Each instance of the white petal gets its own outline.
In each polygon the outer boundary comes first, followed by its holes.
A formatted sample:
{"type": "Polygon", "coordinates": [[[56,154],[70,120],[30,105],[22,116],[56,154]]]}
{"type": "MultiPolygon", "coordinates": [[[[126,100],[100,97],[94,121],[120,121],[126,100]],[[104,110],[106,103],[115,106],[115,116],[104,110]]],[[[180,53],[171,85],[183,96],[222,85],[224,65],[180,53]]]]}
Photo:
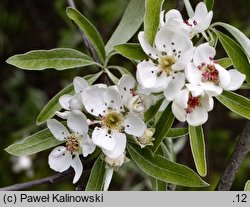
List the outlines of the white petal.
{"type": "Polygon", "coordinates": [[[54,136],[54,137],[60,141],[62,141],[66,140],[69,135],[70,135],[69,131],[65,128],[63,124],[62,124],[56,120],[55,119],[51,119],[47,121],[47,125],[49,129],[54,136]]]}
{"type": "Polygon", "coordinates": [[[213,83],[208,83],[210,82],[205,83],[201,82],[200,84],[203,90],[205,90],[207,94],[213,96],[217,96],[221,94],[223,90],[222,88],[218,86],[213,83]]]}
{"type": "Polygon", "coordinates": [[[231,81],[231,77],[228,71],[224,68],[217,64],[215,64],[216,69],[218,70],[219,76],[219,80],[220,80],[219,84],[222,88],[227,89],[229,86],[231,81]]]}
{"type": "Polygon", "coordinates": [[[176,53],[179,53],[179,51],[181,55],[185,53],[190,50],[193,46],[192,42],[188,36],[184,32],[180,32],[180,30],[174,29],[171,27],[166,26],[166,27],[161,28],[157,33],[155,39],[155,44],[158,50],[167,52],[168,55],[173,54],[174,49],[176,53]]]}
{"type": "Polygon", "coordinates": [[[106,169],[105,173],[105,177],[103,191],[107,191],[111,182],[113,174],[113,168],[109,167],[107,168],[106,169]]]}
{"type": "Polygon", "coordinates": [[[212,61],[209,59],[214,58],[214,57],[216,53],[215,49],[208,44],[210,43],[204,43],[200,45],[195,49],[194,53],[194,57],[193,59],[195,66],[198,66],[202,64],[203,63],[209,63],[212,61]]]}
{"type": "Polygon", "coordinates": [[[200,2],[196,7],[195,10],[194,18],[198,20],[202,20],[207,14],[208,13],[207,8],[204,2],[200,2]]]}
{"type": "Polygon", "coordinates": [[[185,72],[186,77],[188,81],[192,84],[196,85],[200,83],[201,81],[201,71],[192,63],[190,63],[186,65],[185,72]]]}
{"type": "Polygon", "coordinates": [[[58,172],[62,172],[66,170],[70,167],[72,159],[72,155],[71,155],[70,151],[68,151],[65,147],[61,146],[59,146],[52,150],[52,151],[49,155],[48,161],[49,163],[50,168],[58,172]]]}
{"type": "Polygon", "coordinates": [[[80,141],[80,145],[82,149],[82,153],[84,157],[88,156],[90,154],[95,151],[96,146],[89,137],[90,136],[86,133],[85,133],[80,141]]]}
{"type": "Polygon", "coordinates": [[[95,128],[92,134],[92,140],[94,144],[106,150],[113,150],[115,148],[116,142],[116,141],[113,136],[110,135],[112,134],[109,134],[107,129],[103,128],[101,128],[95,127],[95,128]]]}
{"type": "Polygon", "coordinates": [[[131,76],[126,74],[122,76],[118,83],[118,88],[120,92],[122,95],[125,94],[129,93],[130,95],[131,90],[133,90],[135,86],[135,79],[131,76]]]}
{"type": "Polygon", "coordinates": [[[73,82],[75,93],[78,93],[83,91],[89,86],[88,82],[84,79],[80,77],[75,77],[73,81],[73,82]]]}
{"type": "Polygon", "coordinates": [[[73,180],[73,184],[74,184],[78,181],[82,174],[83,170],[83,166],[81,161],[78,155],[74,155],[76,156],[72,159],[72,161],[71,165],[75,172],[74,178],[73,180]]]}
{"type": "Polygon", "coordinates": [[[174,65],[173,63],[172,69],[176,71],[179,71],[185,69],[186,65],[190,62],[193,56],[194,48],[189,48],[191,49],[187,50],[181,54],[180,55],[175,63],[174,65]]]}
{"type": "Polygon", "coordinates": [[[108,108],[110,108],[114,109],[119,112],[119,111],[123,109],[123,102],[121,97],[118,91],[113,88],[110,87],[106,89],[103,95],[103,98],[105,102],[106,103],[108,108]]]}
{"type": "Polygon", "coordinates": [[[130,112],[129,112],[124,121],[124,125],[125,129],[124,129],[126,133],[132,135],[137,136],[139,137],[143,135],[145,130],[146,130],[146,126],[145,124],[138,116],[134,115],[130,112]]]}
{"type": "Polygon", "coordinates": [[[182,122],[186,121],[186,111],[174,102],[172,104],[172,111],[174,115],[178,120],[182,122]]]}
{"type": "Polygon", "coordinates": [[[86,110],[90,113],[96,116],[103,115],[104,112],[102,112],[107,110],[107,106],[105,106],[105,102],[103,98],[103,93],[104,93],[106,89],[104,87],[100,87],[96,85],[95,85],[87,88],[82,94],[82,101],[84,105],[86,110]]]}
{"type": "Polygon", "coordinates": [[[171,20],[177,18],[175,19],[179,19],[183,21],[182,15],[181,14],[178,10],[174,9],[172,9],[168,11],[165,16],[165,22],[167,22],[171,20]]]}
{"type": "Polygon", "coordinates": [[[82,102],[81,101],[80,99],[79,101],[79,95],[81,98],[81,94],[79,93],[75,95],[74,95],[69,102],[69,106],[71,110],[82,110],[83,106],[82,102]]]}
{"type": "Polygon", "coordinates": [[[172,101],[181,90],[183,87],[185,83],[185,78],[184,73],[177,73],[174,75],[174,79],[172,79],[172,80],[168,85],[168,86],[164,91],[164,96],[165,96],[167,100],[172,101]]]}
{"type": "Polygon", "coordinates": [[[171,76],[167,76],[165,72],[163,72],[158,78],[157,76],[156,83],[154,86],[154,87],[151,88],[151,92],[157,93],[160,92],[164,91],[168,86],[168,84],[172,81],[173,77],[171,76]]]}
{"type": "Polygon", "coordinates": [[[181,90],[179,94],[176,96],[174,100],[175,104],[179,105],[180,108],[184,109],[188,107],[188,106],[187,102],[188,104],[189,94],[189,90],[185,88],[186,89],[181,90]]]}
{"type": "Polygon", "coordinates": [[[154,58],[152,59],[156,59],[158,56],[158,51],[150,45],[146,39],[144,32],[139,32],[138,37],[139,42],[143,50],[148,56],[154,58]]]}
{"type": "Polygon", "coordinates": [[[214,105],[214,101],[212,97],[206,94],[205,96],[201,98],[201,105],[204,109],[205,108],[206,111],[210,111],[212,110],[214,105]]]}
{"type": "Polygon", "coordinates": [[[165,19],[164,15],[165,11],[164,10],[160,12],[160,25],[162,28],[165,24],[165,20],[164,17],[165,19]]]}
{"type": "Polygon", "coordinates": [[[201,107],[196,107],[193,111],[192,113],[188,113],[187,116],[187,122],[192,126],[198,126],[203,124],[207,121],[208,117],[208,114],[205,108],[201,107]]]}
{"type": "Polygon", "coordinates": [[[69,115],[67,120],[67,124],[68,126],[74,133],[82,135],[83,133],[88,131],[88,125],[86,116],[81,112],[76,110],[73,110],[69,115]]]}
{"type": "Polygon", "coordinates": [[[198,23],[192,30],[192,32],[194,35],[198,33],[200,33],[204,31],[209,28],[211,21],[212,21],[213,13],[211,10],[206,16],[207,17],[205,17],[200,21],[198,23]]]}
{"type": "Polygon", "coordinates": [[[66,111],[62,112],[57,111],[55,114],[59,117],[63,119],[67,119],[67,118],[70,113],[70,111],[66,111]]]}
{"type": "Polygon", "coordinates": [[[186,86],[191,93],[193,97],[202,96],[204,95],[204,91],[203,91],[202,87],[201,87],[197,85],[190,84],[186,84],[186,86]]]}
{"type": "Polygon", "coordinates": [[[138,81],[142,86],[144,88],[153,88],[156,83],[157,75],[157,71],[158,73],[159,69],[158,67],[154,65],[152,61],[143,61],[137,65],[137,71],[136,76],[138,81]]]}
{"type": "Polygon", "coordinates": [[[232,69],[228,71],[230,75],[231,79],[230,85],[225,89],[230,90],[231,90],[231,91],[239,89],[244,81],[246,77],[246,75],[241,73],[238,71],[234,69],[232,69]]]}
{"type": "Polygon", "coordinates": [[[102,152],[103,150],[104,154],[111,158],[115,159],[119,157],[123,154],[126,147],[126,141],[127,143],[126,136],[124,133],[116,132],[118,131],[113,131],[111,134],[111,135],[115,141],[115,147],[111,150],[105,150],[103,147],[102,152]]]}
{"type": "Polygon", "coordinates": [[[63,95],[59,98],[59,103],[64,109],[69,110],[70,110],[69,103],[70,99],[71,101],[72,96],[67,94],[63,95]]]}

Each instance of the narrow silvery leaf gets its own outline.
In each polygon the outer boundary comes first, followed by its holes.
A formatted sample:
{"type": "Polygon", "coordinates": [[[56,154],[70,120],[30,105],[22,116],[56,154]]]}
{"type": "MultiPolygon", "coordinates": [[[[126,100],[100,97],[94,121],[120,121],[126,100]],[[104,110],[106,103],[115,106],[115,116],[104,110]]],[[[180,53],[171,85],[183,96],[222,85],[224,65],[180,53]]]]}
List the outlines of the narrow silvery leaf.
{"type": "Polygon", "coordinates": [[[245,118],[250,119],[250,100],[247,98],[237,94],[233,92],[227,91],[223,91],[223,93],[219,96],[216,97],[220,102],[232,111],[245,118]]]}
{"type": "Polygon", "coordinates": [[[142,149],[137,145],[131,144],[128,145],[128,150],[132,160],[133,160],[140,169],[150,176],[165,182],[184,186],[195,187],[205,187],[209,185],[199,177],[194,171],[187,167],[183,165],[173,162],[172,162],[165,158],[159,155],[153,155],[153,154],[150,150],[146,148],[142,149]]]}
{"type": "Polygon", "coordinates": [[[214,0],[204,0],[204,4],[205,3],[208,10],[209,11],[213,9],[214,4],[214,0]]]}
{"type": "Polygon", "coordinates": [[[83,16],[80,12],[73,8],[67,8],[66,12],[67,12],[68,17],[74,21],[80,28],[88,38],[92,44],[95,49],[100,60],[103,63],[106,56],[105,52],[104,45],[103,41],[99,33],[96,28],[92,25],[88,19],[83,16]]]}
{"type": "Polygon", "coordinates": [[[45,129],[45,130],[40,131],[26,138],[20,142],[11,145],[7,148],[5,150],[9,153],[16,156],[31,155],[58,145],[64,143],[62,142],[57,140],[52,134],[49,129],[45,129]]]}
{"type": "Polygon", "coordinates": [[[201,176],[206,176],[207,172],[206,154],[205,149],[205,144],[203,131],[202,126],[198,126],[194,127],[190,125],[189,126],[189,133],[190,143],[191,149],[195,164],[196,168],[198,172],[201,176]]]}
{"type": "Polygon", "coordinates": [[[154,135],[152,136],[156,139],[155,140],[153,143],[153,152],[155,153],[160,145],[163,139],[165,138],[169,131],[173,123],[175,118],[172,112],[171,105],[172,104],[169,104],[162,114],[159,120],[156,125],[155,130],[156,128],[154,135]]]}
{"type": "Polygon", "coordinates": [[[118,45],[114,47],[116,51],[125,57],[131,60],[140,60],[147,59],[148,57],[144,52],[141,47],[140,44],[132,43],[128,43],[126,44],[118,45]]]}
{"type": "MultiPolygon", "coordinates": [[[[38,116],[36,124],[39,125],[43,123],[47,120],[55,115],[56,111],[60,111],[62,107],[61,106],[59,103],[59,99],[62,95],[67,94],[72,94],[74,93],[74,89],[73,84],[70,84],[58,93],[47,103],[38,116]]],[[[85,78],[88,82],[90,85],[99,78],[102,73],[102,71],[101,71],[96,74],[92,74],[85,77],[85,78]]]]}
{"type": "Polygon", "coordinates": [[[191,5],[189,0],[184,0],[184,3],[189,17],[193,17],[194,15],[194,11],[191,5]]]}
{"type": "Polygon", "coordinates": [[[55,48],[57,49],[47,50],[37,50],[28,52],[24,54],[15,55],[11,57],[6,61],[7,63],[22,69],[29,70],[41,70],[53,68],[53,69],[62,70],[91,65],[97,64],[88,56],[76,50],[65,48],[55,48]]]}
{"type": "Polygon", "coordinates": [[[225,68],[228,68],[232,66],[232,60],[231,62],[230,58],[223,58],[216,60],[218,63],[220,65],[225,68]]]}
{"type": "Polygon", "coordinates": [[[123,67],[119,66],[109,66],[106,68],[110,69],[114,69],[120,72],[122,76],[123,75],[125,74],[133,76],[129,70],[123,67]]]}
{"type": "Polygon", "coordinates": [[[105,163],[103,159],[102,159],[100,155],[97,160],[96,160],[94,165],[91,171],[91,173],[85,190],[88,191],[102,191],[104,182],[105,168],[105,163]]]}
{"type": "Polygon", "coordinates": [[[113,76],[113,72],[112,74],[107,68],[105,71],[108,76],[114,84],[118,84],[119,80],[114,74],[113,76]]]}
{"type": "Polygon", "coordinates": [[[250,191],[250,180],[248,180],[245,185],[244,190],[245,191],[250,191]]]}
{"type": "Polygon", "coordinates": [[[145,11],[144,2],[144,0],[131,0],[127,7],[121,20],[117,28],[116,29],[108,42],[105,47],[107,54],[111,52],[112,51],[114,46],[126,43],[136,32],[142,24],[145,11]]]}
{"type": "Polygon", "coordinates": [[[246,76],[246,80],[249,84],[250,82],[250,69],[249,71],[250,65],[248,59],[241,47],[232,39],[226,35],[218,31],[216,31],[216,33],[218,36],[220,41],[226,52],[228,56],[231,60],[234,67],[239,71],[245,74],[246,76]]]}
{"type": "Polygon", "coordinates": [[[169,130],[166,136],[168,138],[177,138],[186,136],[188,133],[188,128],[173,128],[169,129],[169,130]]]}
{"type": "Polygon", "coordinates": [[[147,110],[144,114],[144,121],[147,122],[149,121],[156,116],[156,114],[161,106],[162,102],[163,102],[163,98],[159,100],[147,110]]]}
{"type": "Polygon", "coordinates": [[[228,24],[220,22],[216,22],[218,23],[214,23],[213,26],[219,26],[223,27],[231,33],[234,37],[240,44],[244,50],[248,57],[249,59],[250,57],[250,39],[244,34],[239,30],[236,28],[228,24]]]}
{"type": "Polygon", "coordinates": [[[146,37],[147,41],[152,45],[153,45],[155,37],[156,34],[159,26],[160,20],[160,15],[162,4],[164,0],[147,0],[145,1],[145,5],[146,11],[145,9],[144,26],[144,30],[146,37]]]}

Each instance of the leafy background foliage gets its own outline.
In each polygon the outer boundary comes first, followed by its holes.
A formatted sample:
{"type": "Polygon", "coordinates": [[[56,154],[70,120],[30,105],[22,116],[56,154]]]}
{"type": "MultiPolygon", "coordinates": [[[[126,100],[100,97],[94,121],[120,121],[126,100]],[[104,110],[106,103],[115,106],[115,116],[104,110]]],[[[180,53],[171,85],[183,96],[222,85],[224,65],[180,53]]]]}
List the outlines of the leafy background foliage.
{"type": "MultiPolygon", "coordinates": [[[[71,23],[65,12],[67,6],[66,1],[57,0],[53,1],[46,0],[26,1],[22,4],[15,0],[2,0],[0,8],[0,75],[1,79],[0,90],[0,162],[1,166],[0,177],[0,185],[5,186],[49,176],[55,173],[48,167],[47,158],[50,150],[42,152],[32,158],[34,162],[34,177],[30,178],[23,172],[16,175],[11,168],[10,155],[4,151],[7,146],[23,137],[35,132],[39,129],[35,124],[36,118],[43,107],[56,93],[71,82],[74,76],[94,73],[95,68],[90,66],[83,70],[79,69],[64,71],[48,70],[41,72],[22,71],[5,63],[6,59],[12,55],[36,49],[51,49],[57,47],[73,48],[86,53],[79,34],[71,23]]],[[[237,115],[231,112],[216,101],[215,109],[209,114],[209,120],[203,127],[205,136],[208,170],[205,179],[211,186],[202,189],[208,190],[213,189],[223,171],[238,136],[244,125],[243,119],[237,115]]],[[[106,43],[118,23],[129,0],[77,0],[76,6],[97,28],[106,43]]],[[[247,0],[229,2],[226,0],[215,0],[214,15],[213,21],[226,22],[235,26],[250,37],[249,16],[250,5],[247,0]]],[[[125,164],[118,173],[114,174],[110,189],[115,190],[149,190],[151,183],[142,172],[131,162],[125,164]]],[[[250,174],[250,159],[249,155],[242,165],[232,189],[237,190],[243,190],[244,185],[250,174]]],[[[188,166],[196,170],[188,140],[183,150],[174,158],[180,163],[188,166]]],[[[35,187],[36,190],[71,190],[79,186],[72,186],[70,178],[54,185],[44,185],[35,187]]],[[[133,74],[136,68],[121,56],[116,56],[111,59],[112,64],[118,63],[129,69],[133,74]]],[[[185,11],[181,1],[167,0],[163,7],[167,10],[176,6],[181,10],[185,11]]],[[[249,90],[240,90],[239,94],[249,97],[249,90]]],[[[90,170],[85,170],[80,183],[84,183],[84,177],[90,174],[90,170]]],[[[227,56],[224,51],[218,51],[217,56],[219,58],[227,56]]],[[[89,168],[93,163],[87,163],[84,167],[89,168]]],[[[137,42],[135,35],[130,42],[137,42]]],[[[200,1],[191,1],[194,6],[200,1]]],[[[177,190],[185,190],[185,187],[178,187],[177,190]]]]}

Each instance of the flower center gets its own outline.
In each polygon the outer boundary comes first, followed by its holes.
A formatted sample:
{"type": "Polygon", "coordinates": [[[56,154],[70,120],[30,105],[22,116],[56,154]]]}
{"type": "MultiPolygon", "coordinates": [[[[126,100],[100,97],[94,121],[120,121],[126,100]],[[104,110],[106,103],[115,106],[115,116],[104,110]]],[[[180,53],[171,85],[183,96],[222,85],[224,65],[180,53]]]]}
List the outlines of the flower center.
{"type": "Polygon", "coordinates": [[[66,146],[67,150],[73,153],[75,152],[76,153],[80,153],[81,147],[80,149],[80,144],[79,135],[72,133],[68,138],[66,142],[66,146]]]}
{"type": "Polygon", "coordinates": [[[122,125],[124,118],[122,114],[118,113],[113,111],[113,112],[108,113],[104,118],[102,123],[103,125],[104,126],[111,130],[115,130],[120,131],[122,129],[122,125]]]}
{"type": "Polygon", "coordinates": [[[159,63],[158,66],[162,71],[163,73],[164,71],[167,75],[167,76],[171,75],[171,74],[173,71],[172,66],[176,61],[174,57],[172,56],[165,55],[165,56],[160,57],[159,63]]]}
{"type": "Polygon", "coordinates": [[[187,105],[188,103],[188,107],[185,109],[187,113],[192,113],[193,111],[196,107],[196,106],[200,106],[201,105],[200,96],[196,97],[193,97],[190,93],[189,97],[187,105]]]}
{"type": "Polygon", "coordinates": [[[219,73],[218,71],[213,64],[205,64],[203,63],[202,65],[198,67],[202,72],[202,81],[205,82],[212,82],[216,84],[220,83],[219,82],[219,73]]]}

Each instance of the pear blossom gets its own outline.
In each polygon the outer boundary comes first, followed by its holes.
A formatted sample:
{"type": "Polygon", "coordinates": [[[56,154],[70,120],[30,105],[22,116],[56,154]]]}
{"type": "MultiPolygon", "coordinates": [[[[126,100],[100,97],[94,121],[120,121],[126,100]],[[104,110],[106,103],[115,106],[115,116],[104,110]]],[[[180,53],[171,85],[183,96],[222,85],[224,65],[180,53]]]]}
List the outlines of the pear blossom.
{"type": "Polygon", "coordinates": [[[209,28],[213,15],[213,11],[208,11],[206,6],[204,2],[201,2],[196,6],[195,11],[193,16],[186,20],[183,20],[181,13],[177,10],[173,9],[168,11],[164,17],[164,11],[161,12],[160,17],[160,21],[161,27],[163,27],[167,25],[171,27],[173,27],[185,30],[189,35],[191,38],[197,34],[200,33],[204,32],[205,30],[209,28]]]}
{"type": "Polygon", "coordinates": [[[100,147],[105,155],[113,159],[114,159],[122,155],[126,147],[126,134],[137,136],[142,136],[146,128],[145,123],[139,117],[135,115],[131,112],[125,112],[122,99],[118,91],[113,87],[107,87],[107,88],[95,86],[91,86],[82,93],[82,98],[85,108],[91,115],[95,116],[96,121],[94,122],[96,125],[93,131],[92,135],[92,139],[93,143],[100,147]]]}
{"type": "Polygon", "coordinates": [[[83,104],[81,98],[81,92],[85,90],[89,85],[87,81],[86,80],[78,76],[74,78],[73,83],[75,94],[73,95],[66,94],[62,95],[59,99],[59,103],[65,111],[63,112],[59,112],[58,110],[55,114],[61,118],[66,119],[68,115],[69,115],[71,110],[80,110],[80,112],[83,108],[83,104]]]}
{"type": "Polygon", "coordinates": [[[189,82],[194,85],[199,85],[207,93],[212,96],[216,96],[221,94],[223,90],[237,90],[242,84],[245,80],[246,76],[235,69],[227,70],[221,66],[215,61],[213,59],[216,53],[215,49],[207,43],[203,43],[196,48],[194,52],[193,62],[187,64],[185,72],[186,72],[186,77],[189,82]]]}
{"type": "Polygon", "coordinates": [[[123,75],[119,81],[117,86],[123,100],[123,102],[124,106],[132,112],[136,114],[143,114],[150,106],[153,102],[154,101],[154,97],[151,95],[146,95],[139,92],[136,88],[136,82],[134,78],[131,76],[126,74],[124,75],[123,75]]]}
{"type": "Polygon", "coordinates": [[[104,186],[103,190],[106,191],[107,191],[111,182],[114,170],[118,170],[122,165],[124,162],[128,162],[129,160],[125,155],[125,151],[123,154],[118,157],[114,159],[107,156],[105,158],[105,162],[107,163],[106,168],[104,179],[104,186]]]}
{"type": "Polygon", "coordinates": [[[56,139],[60,141],[65,141],[66,145],[57,147],[50,153],[49,158],[49,164],[52,169],[58,172],[62,172],[66,170],[71,166],[75,170],[75,175],[72,183],[76,183],[79,179],[81,175],[83,170],[83,166],[79,156],[81,153],[85,157],[94,151],[96,146],[92,142],[87,133],[88,131],[88,127],[87,120],[85,116],[81,111],[73,110],[68,116],[67,121],[67,125],[71,132],[62,124],[55,119],[51,119],[47,121],[47,125],[49,129],[56,139]]]}
{"type": "Polygon", "coordinates": [[[196,86],[194,86],[190,84],[186,84],[186,88],[182,89],[180,93],[177,95],[172,104],[172,111],[175,116],[178,120],[182,122],[187,121],[189,125],[196,126],[204,124],[208,119],[208,111],[211,111],[213,108],[214,102],[212,97],[207,94],[200,88],[196,86]]]}
{"type": "Polygon", "coordinates": [[[156,47],[151,47],[147,41],[144,32],[140,32],[138,36],[139,41],[144,51],[150,58],[147,62],[146,59],[137,65],[137,71],[136,76],[142,90],[146,91],[148,93],[161,92],[163,91],[165,96],[167,100],[171,101],[179,92],[183,87],[185,83],[185,76],[183,72],[186,64],[191,61],[193,53],[193,43],[186,34],[180,31],[170,27],[163,27],[157,32],[154,43],[156,47]]]}

